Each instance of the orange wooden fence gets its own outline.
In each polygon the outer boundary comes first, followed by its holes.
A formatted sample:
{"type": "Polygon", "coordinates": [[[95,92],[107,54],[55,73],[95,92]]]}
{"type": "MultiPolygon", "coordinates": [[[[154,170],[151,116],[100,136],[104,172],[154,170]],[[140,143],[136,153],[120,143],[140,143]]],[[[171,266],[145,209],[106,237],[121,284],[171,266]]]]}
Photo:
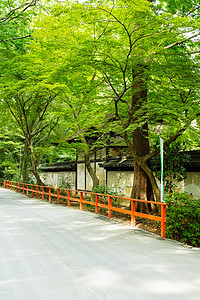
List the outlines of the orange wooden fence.
{"type": "Polygon", "coordinates": [[[135,226],[136,222],[135,217],[139,217],[153,220],[161,222],[161,237],[166,239],[166,203],[157,202],[151,201],[147,201],[135,199],[116,196],[83,191],[67,189],[58,188],[54,188],[46,186],[40,186],[31,184],[8,181],[4,180],[4,187],[29,195],[33,197],[39,198],[39,196],[45,199],[45,195],[51,203],[53,196],[59,205],[62,199],[66,200],[69,207],[71,202],[78,202],[80,205],[80,209],[83,210],[85,204],[91,205],[95,207],[95,213],[99,213],[99,207],[107,209],[109,219],[112,215],[112,211],[114,211],[129,215],[131,216],[131,226],[135,226]],[[158,216],[136,212],[136,202],[140,202],[159,205],[161,207],[160,212],[160,216],[158,216]],[[131,203],[130,210],[114,206],[115,199],[119,199],[131,203]],[[104,200],[106,197],[106,204],[100,201],[103,196],[104,200]]]}

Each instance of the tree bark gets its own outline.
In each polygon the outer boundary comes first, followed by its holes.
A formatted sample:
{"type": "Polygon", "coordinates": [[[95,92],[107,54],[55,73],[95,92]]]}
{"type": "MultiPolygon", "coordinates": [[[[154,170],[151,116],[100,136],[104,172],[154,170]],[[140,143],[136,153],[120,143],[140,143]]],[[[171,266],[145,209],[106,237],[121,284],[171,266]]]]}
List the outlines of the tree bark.
{"type": "MultiPolygon", "coordinates": [[[[134,159],[134,177],[131,195],[131,197],[136,198],[134,199],[149,200],[148,196],[152,194],[152,189],[150,184],[149,183],[148,176],[138,163],[136,159],[134,159]]],[[[134,152],[137,157],[141,157],[149,153],[150,149],[149,148],[149,142],[147,138],[148,132],[148,123],[144,124],[144,125],[142,129],[137,129],[133,131],[133,136],[134,152]]],[[[148,212],[148,206],[144,203],[140,203],[142,204],[138,205],[138,210],[148,212]]]]}
{"type": "MultiPolygon", "coordinates": [[[[134,177],[131,195],[134,199],[149,200],[154,201],[154,193],[158,201],[159,190],[156,182],[155,177],[152,172],[150,166],[150,161],[143,161],[142,157],[143,157],[150,153],[150,149],[148,137],[148,122],[147,122],[141,126],[135,129],[132,134],[132,143],[129,138],[129,142],[128,137],[125,133],[125,140],[129,145],[134,161],[134,177]]],[[[140,65],[136,71],[132,70],[132,104],[133,116],[131,121],[133,124],[138,121],[141,115],[137,115],[139,108],[147,102],[147,88],[145,80],[144,75],[145,66],[140,65]]],[[[138,205],[138,210],[147,212],[150,210],[156,211],[156,205],[149,206],[145,203],[138,205]]]]}
{"type": "MultiPolygon", "coordinates": [[[[149,148],[149,142],[147,138],[139,129],[136,129],[133,134],[134,143],[134,147],[131,147],[131,152],[133,157],[134,163],[134,176],[132,189],[131,194],[131,198],[137,199],[153,201],[155,200],[160,201],[160,191],[157,185],[155,177],[150,167],[150,163],[143,160],[144,156],[149,153],[150,149],[149,148]]],[[[158,211],[156,205],[152,204],[148,206],[143,204],[144,205],[138,205],[138,210],[148,212],[149,210],[154,212],[158,211]]],[[[145,132],[149,132],[146,129],[145,132]]],[[[147,124],[144,125],[147,127],[147,124]]]]}

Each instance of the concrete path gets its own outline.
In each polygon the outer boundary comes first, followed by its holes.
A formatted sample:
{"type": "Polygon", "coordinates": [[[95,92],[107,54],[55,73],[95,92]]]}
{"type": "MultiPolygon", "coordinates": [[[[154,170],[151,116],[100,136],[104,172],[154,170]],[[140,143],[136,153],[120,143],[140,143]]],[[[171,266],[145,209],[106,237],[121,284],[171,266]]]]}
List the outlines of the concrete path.
{"type": "Polygon", "coordinates": [[[173,299],[200,299],[200,250],[190,249],[176,242],[162,239],[139,229],[133,229],[114,223],[94,214],[48,203],[41,200],[33,199],[6,189],[0,189],[0,300],[69,300],[78,299],[83,300],[104,299],[113,300],[122,299],[126,300],[131,299],[173,299]]]}

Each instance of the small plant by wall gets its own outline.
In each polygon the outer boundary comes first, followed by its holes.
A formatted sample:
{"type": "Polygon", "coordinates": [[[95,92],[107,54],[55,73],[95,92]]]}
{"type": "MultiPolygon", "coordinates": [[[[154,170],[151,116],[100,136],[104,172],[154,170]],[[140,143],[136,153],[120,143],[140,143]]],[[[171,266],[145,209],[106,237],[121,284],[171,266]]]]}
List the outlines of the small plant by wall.
{"type": "MultiPolygon", "coordinates": [[[[123,195],[115,191],[114,188],[110,188],[106,185],[100,185],[98,186],[94,188],[93,187],[93,192],[101,194],[117,196],[122,197],[123,195]]],[[[120,204],[120,199],[116,198],[113,198],[113,203],[115,206],[119,206],[120,204]]],[[[104,198],[104,196],[100,196],[99,199],[100,199],[102,203],[106,204],[107,203],[107,199],[106,195],[104,198]]],[[[103,209],[102,210],[103,212],[103,209]]]]}
{"type": "Polygon", "coordinates": [[[168,203],[167,212],[167,234],[169,238],[194,246],[200,247],[200,200],[193,199],[186,193],[175,193],[168,197],[166,202],[168,203]]]}
{"type": "Polygon", "coordinates": [[[93,192],[102,194],[111,195],[116,195],[115,191],[111,188],[107,187],[107,185],[100,185],[96,186],[94,189],[93,187],[93,192]]]}
{"type": "Polygon", "coordinates": [[[66,189],[70,189],[72,188],[72,184],[70,180],[68,178],[62,177],[60,178],[59,179],[57,183],[58,187],[61,188],[66,189]]]}

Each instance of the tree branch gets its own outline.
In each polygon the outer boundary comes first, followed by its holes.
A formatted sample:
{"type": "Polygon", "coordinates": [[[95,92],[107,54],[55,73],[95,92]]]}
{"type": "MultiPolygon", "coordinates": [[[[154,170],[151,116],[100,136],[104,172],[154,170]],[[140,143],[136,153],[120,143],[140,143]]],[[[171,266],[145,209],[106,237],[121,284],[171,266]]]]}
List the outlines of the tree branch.
{"type": "Polygon", "coordinates": [[[189,12],[185,15],[186,17],[193,13],[195,11],[199,9],[200,7],[200,5],[198,6],[189,12]]]}
{"type": "Polygon", "coordinates": [[[163,48],[165,49],[169,49],[177,45],[179,45],[191,39],[192,38],[193,38],[199,35],[199,33],[197,34],[195,34],[181,41],[178,41],[163,48]]]}
{"type": "Polygon", "coordinates": [[[17,7],[11,10],[8,14],[8,15],[0,19],[2,23],[3,21],[5,24],[11,21],[17,17],[18,17],[30,7],[35,6],[39,0],[33,0],[33,1],[25,3],[26,4],[17,7]],[[17,16],[13,17],[12,17],[15,12],[16,12],[19,11],[19,14],[17,16]]]}
{"type": "Polygon", "coordinates": [[[29,35],[24,36],[20,37],[7,39],[5,40],[0,40],[0,42],[6,42],[14,40],[21,40],[22,39],[31,37],[30,33],[29,35]]]}
{"type": "MultiPolygon", "coordinates": [[[[164,143],[164,147],[171,144],[173,142],[188,128],[188,125],[186,125],[180,129],[177,133],[169,137],[167,141],[165,142],[164,143]]],[[[158,146],[157,149],[142,157],[142,160],[146,161],[146,162],[159,153],[160,150],[158,146]]],[[[190,122],[191,124],[191,121],[190,122]]]]}

